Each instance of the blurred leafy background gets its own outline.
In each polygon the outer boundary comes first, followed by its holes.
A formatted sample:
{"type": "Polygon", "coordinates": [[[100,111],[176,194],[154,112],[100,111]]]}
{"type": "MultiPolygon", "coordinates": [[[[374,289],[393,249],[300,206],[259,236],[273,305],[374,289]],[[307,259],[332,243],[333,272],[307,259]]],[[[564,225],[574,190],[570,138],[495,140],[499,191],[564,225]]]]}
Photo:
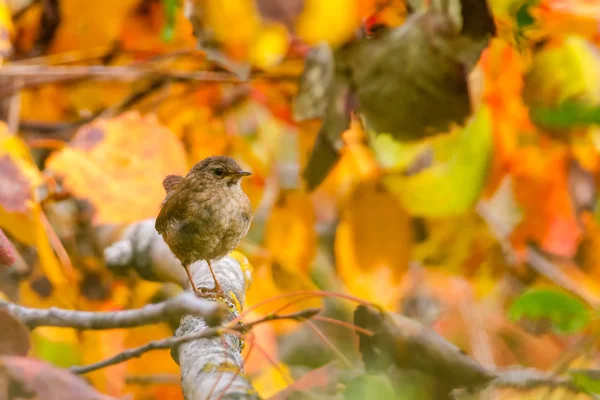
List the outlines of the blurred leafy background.
{"type": "MultiPolygon", "coordinates": [[[[133,277],[117,277],[104,266],[99,238],[104,231],[114,235],[133,221],[155,217],[164,195],[160,182],[168,173],[184,174],[195,162],[214,154],[228,154],[254,173],[243,185],[256,213],[251,231],[239,250],[253,266],[254,276],[245,307],[294,291],[315,290],[346,292],[423,322],[488,366],[526,365],[551,372],[566,357],[571,368],[597,368],[597,342],[589,339],[598,335],[594,311],[600,301],[600,217],[596,190],[600,172],[600,4],[594,0],[489,0],[497,31],[467,76],[470,109],[468,117],[421,139],[405,141],[383,131],[374,137],[363,129],[359,113],[353,113],[350,128],[343,132],[340,159],[315,190],[307,190],[302,177],[322,122],[318,117],[297,123],[292,109],[308,49],[323,42],[338,50],[353,42],[365,26],[401,27],[416,5],[394,0],[200,0],[181,3],[176,0],[4,0],[0,2],[0,97],[4,122],[0,126],[0,227],[19,251],[21,261],[1,272],[0,296],[27,306],[107,311],[137,307],[172,294],[173,288],[133,277]],[[200,37],[205,49],[195,49],[200,37]]],[[[261,396],[267,397],[288,386],[281,373],[294,380],[304,371],[321,366],[335,356],[311,330],[287,321],[256,327],[255,339],[276,364],[255,352],[246,359],[245,368],[261,396]]],[[[79,332],[68,328],[41,328],[34,330],[31,355],[61,366],[97,361],[125,349],[172,333],[168,324],[124,330],[79,332]]],[[[135,377],[151,374],[177,377],[179,370],[167,351],[159,351],[87,375],[97,390],[117,397],[129,393],[136,399],[182,398],[177,379],[142,384],[135,377]]],[[[360,356],[349,331],[325,326],[326,336],[352,360],[360,356]]],[[[352,309],[325,301],[329,314],[347,320],[352,309]]],[[[289,309],[321,305],[323,300],[305,299],[289,309]]],[[[503,398],[524,398],[522,393],[505,390],[503,398]]],[[[542,388],[531,398],[549,398],[542,388]]],[[[394,74],[380,78],[394,82],[394,74]]]]}

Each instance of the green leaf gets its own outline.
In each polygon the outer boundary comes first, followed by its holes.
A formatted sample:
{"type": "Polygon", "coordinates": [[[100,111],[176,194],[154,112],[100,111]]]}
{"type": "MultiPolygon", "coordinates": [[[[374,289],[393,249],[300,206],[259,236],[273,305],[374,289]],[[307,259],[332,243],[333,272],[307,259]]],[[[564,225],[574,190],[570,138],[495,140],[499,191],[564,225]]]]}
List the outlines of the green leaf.
{"type": "Polygon", "coordinates": [[[178,5],[178,0],[163,0],[163,4],[165,13],[165,24],[163,28],[162,35],[163,41],[167,42],[171,42],[174,36],[176,16],[178,5]]]}
{"type": "MultiPolygon", "coordinates": [[[[490,113],[487,107],[482,107],[461,131],[433,138],[429,142],[434,154],[432,165],[408,176],[400,172],[393,172],[385,176],[383,182],[400,200],[407,211],[413,215],[427,217],[444,217],[458,215],[470,209],[478,199],[484,186],[492,153],[492,129],[490,113]]],[[[422,143],[412,145],[395,142],[390,135],[379,135],[374,139],[373,146],[376,156],[384,166],[397,170],[405,168],[408,160],[414,160],[416,151],[424,149],[422,143]]]]}
{"type": "Polygon", "coordinates": [[[517,321],[522,319],[537,320],[549,320],[557,331],[563,333],[571,333],[580,331],[586,327],[590,321],[590,313],[588,307],[579,299],[571,295],[561,291],[549,289],[533,289],[528,291],[514,301],[509,309],[508,314],[513,321],[517,321]]]}
{"type": "MultiPolygon", "coordinates": [[[[60,338],[55,334],[50,336],[45,334],[48,329],[38,328],[32,334],[32,355],[40,359],[48,362],[58,367],[66,368],[75,365],[81,364],[80,348],[75,342],[58,340],[60,338]]],[[[58,328],[53,328],[55,332],[60,332],[58,328]]]]}
{"type": "Polygon", "coordinates": [[[570,370],[569,373],[575,386],[589,393],[600,394],[600,371],[596,370],[570,370]]]}
{"type": "Polygon", "coordinates": [[[525,29],[530,27],[534,24],[535,20],[532,16],[530,12],[531,7],[537,5],[538,1],[527,1],[519,7],[515,14],[515,18],[517,26],[520,30],[525,29]]]}
{"type": "Polygon", "coordinates": [[[532,109],[530,113],[533,122],[547,129],[566,129],[590,125],[600,125],[600,106],[592,106],[570,101],[568,101],[561,104],[557,107],[537,107],[532,109]]]}
{"type": "Polygon", "coordinates": [[[388,376],[381,374],[365,374],[349,382],[346,387],[344,394],[344,400],[390,400],[398,398],[388,376]]]}

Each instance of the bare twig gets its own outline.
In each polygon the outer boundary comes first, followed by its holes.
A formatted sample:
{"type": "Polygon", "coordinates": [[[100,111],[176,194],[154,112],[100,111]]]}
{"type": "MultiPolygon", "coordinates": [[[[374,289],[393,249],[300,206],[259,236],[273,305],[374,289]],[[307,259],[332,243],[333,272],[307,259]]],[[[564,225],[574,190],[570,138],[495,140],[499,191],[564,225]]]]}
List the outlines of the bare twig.
{"type": "Polygon", "coordinates": [[[148,385],[157,384],[161,385],[166,384],[180,384],[181,377],[177,374],[151,374],[149,375],[132,375],[126,376],[125,380],[127,384],[144,385],[148,385]]]}
{"type": "Polygon", "coordinates": [[[490,382],[489,386],[500,387],[508,387],[521,390],[527,390],[540,387],[553,388],[564,388],[569,390],[574,393],[584,392],[572,383],[573,382],[568,378],[553,376],[552,374],[543,372],[535,369],[519,368],[515,368],[498,372],[498,377],[490,382]]]}
{"type": "MultiPolygon", "coordinates": [[[[225,72],[209,71],[176,71],[158,68],[148,63],[131,66],[105,66],[101,65],[85,66],[50,66],[28,65],[6,65],[0,71],[0,78],[20,79],[20,81],[7,84],[0,87],[0,97],[8,96],[24,88],[49,83],[87,79],[96,79],[118,81],[137,81],[144,78],[153,77],[171,78],[176,81],[190,81],[232,83],[247,83],[233,74],[225,72]]],[[[287,80],[295,81],[299,76],[294,75],[281,75],[265,73],[256,73],[250,78],[282,81],[287,80]]]]}
{"type": "MultiPolygon", "coordinates": [[[[9,103],[7,121],[9,132],[15,133],[19,131],[20,114],[21,106],[21,95],[20,91],[16,91],[10,98],[9,103]]],[[[21,85],[20,80],[21,79],[17,79],[14,84],[17,86],[21,85]]]]}
{"type": "Polygon", "coordinates": [[[29,308],[0,300],[0,308],[5,308],[27,326],[31,329],[42,326],[70,327],[78,329],[91,329],[100,330],[105,329],[126,328],[157,323],[176,317],[186,315],[192,315],[204,318],[213,324],[217,324],[223,315],[224,309],[220,304],[206,300],[200,299],[191,293],[186,292],[164,302],[155,304],[150,304],[138,309],[108,312],[95,312],[75,311],[55,308],[43,309],[29,308]]]}
{"type": "MultiPolygon", "coordinates": [[[[69,368],[73,372],[79,374],[90,372],[95,370],[126,361],[132,358],[138,357],[149,351],[161,349],[169,349],[195,340],[215,337],[221,335],[223,328],[214,327],[205,329],[197,333],[176,337],[175,336],[164,339],[149,342],[142,346],[126,350],[112,357],[96,363],[85,366],[76,366],[69,368]]],[[[251,322],[240,325],[227,326],[227,329],[243,332],[250,329],[254,326],[266,322],[278,320],[289,320],[302,321],[311,318],[318,313],[321,309],[307,309],[295,313],[282,315],[269,315],[251,322]]]]}

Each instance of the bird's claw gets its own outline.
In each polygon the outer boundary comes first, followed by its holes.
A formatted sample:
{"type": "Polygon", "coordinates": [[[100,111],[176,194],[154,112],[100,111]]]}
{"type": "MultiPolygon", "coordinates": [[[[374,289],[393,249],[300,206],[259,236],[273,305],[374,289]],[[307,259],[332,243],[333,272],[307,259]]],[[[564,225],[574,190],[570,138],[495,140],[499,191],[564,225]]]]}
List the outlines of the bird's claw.
{"type": "Polygon", "coordinates": [[[202,287],[200,288],[196,288],[194,291],[197,296],[201,298],[212,297],[223,296],[224,292],[222,290],[220,286],[212,288],[206,288],[202,287]]]}

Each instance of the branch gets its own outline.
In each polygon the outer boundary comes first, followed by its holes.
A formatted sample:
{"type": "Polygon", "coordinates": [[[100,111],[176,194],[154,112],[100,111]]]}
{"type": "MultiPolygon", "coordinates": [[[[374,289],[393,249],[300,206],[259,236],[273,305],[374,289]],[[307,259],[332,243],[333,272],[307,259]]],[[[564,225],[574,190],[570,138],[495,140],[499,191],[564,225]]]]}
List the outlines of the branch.
{"type": "Polygon", "coordinates": [[[321,310],[312,308],[293,313],[282,315],[269,315],[254,321],[244,324],[234,325],[230,324],[224,328],[214,327],[205,329],[197,333],[184,335],[179,337],[175,336],[164,339],[149,342],[139,347],[126,350],[112,357],[96,363],[84,366],[76,366],[70,368],[71,372],[82,374],[123,362],[133,358],[138,357],[147,352],[162,349],[172,349],[184,344],[200,339],[212,338],[223,335],[224,329],[232,330],[242,333],[247,331],[256,325],[271,321],[282,320],[289,320],[302,321],[313,317],[321,310]]]}
{"type": "Polygon", "coordinates": [[[432,330],[405,316],[378,311],[361,305],[356,310],[354,316],[356,325],[374,332],[373,337],[359,333],[360,338],[359,347],[367,370],[387,370],[391,367],[401,370],[416,370],[434,378],[437,388],[438,398],[449,398],[452,391],[459,389],[466,389],[470,391],[477,391],[489,387],[509,387],[517,389],[526,390],[542,386],[553,388],[565,388],[575,393],[583,392],[570,379],[534,369],[518,368],[499,370],[490,370],[482,366],[456,346],[432,330]]]}
{"type": "Polygon", "coordinates": [[[108,312],[97,312],[75,311],[55,308],[43,309],[30,308],[0,300],[0,308],[5,308],[13,315],[31,329],[42,326],[69,327],[77,329],[91,329],[98,330],[135,327],[152,324],[187,315],[191,315],[204,318],[214,326],[220,322],[223,316],[224,309],[220,304],[197,298],[193,293],[184,293],[166,301],[155,304],[150,304],[138,309],[108,312]]]}
{"type": "MultiPolygon", "coordinates": [[[[169,338],[149,343],[142,349],[131,349],[122,354],[115,356],[114,360],[104,360],[98,368],[111,363],[137,356],[145,351],[161,348],[171,348],[171,354],[181,368],[182,388],[186,400],[217,398],[223,396],[241,398],[256,398],[253,387],[243,373],[243,360],[241,354],[241,341],[236,335],[223,333],[217,336],[218,330],[209,327],[205,319],[192,316],[184,316],[175,334],[176,338],[169,338]]],[[[122,232],[118,241],[105,248],[104,255],[107,266],[116,273],[126,275],[133,270],[148,280],[174,282],[189,290],[189,282],[181,264],[173,255],[164,241],[154,228],[155,221],[151,219],[131,224],[122,232]]],[[[251,269],[243,266],[230,256],[213,262],[213,267],[225,295],[218,299],[229,305],[228,322],[238,317],[245,299],[245,293],[251,281],[251,269]]],[[[202,261],[191,264],[190,270],[197,285],[211,288],[214,283],[206,262],[202,261]]],[[[114,236],[115,227],[106,227],[97,232],[97,239],[102,247],[114,236]]]]}
{"type": "Polygon", "coordinates": [[[511,388],[523,390],[528,390],[540,387],[545,387],[553,389],[558,388],[564,388],[569,390],[574,393],[586,393],[580,389],[568,378],[556,376],[554,374],[548,373],[534,369],[522,368],[515,368],[498,372],[498,377],[490,382],[489,386],[511,388]]]}

